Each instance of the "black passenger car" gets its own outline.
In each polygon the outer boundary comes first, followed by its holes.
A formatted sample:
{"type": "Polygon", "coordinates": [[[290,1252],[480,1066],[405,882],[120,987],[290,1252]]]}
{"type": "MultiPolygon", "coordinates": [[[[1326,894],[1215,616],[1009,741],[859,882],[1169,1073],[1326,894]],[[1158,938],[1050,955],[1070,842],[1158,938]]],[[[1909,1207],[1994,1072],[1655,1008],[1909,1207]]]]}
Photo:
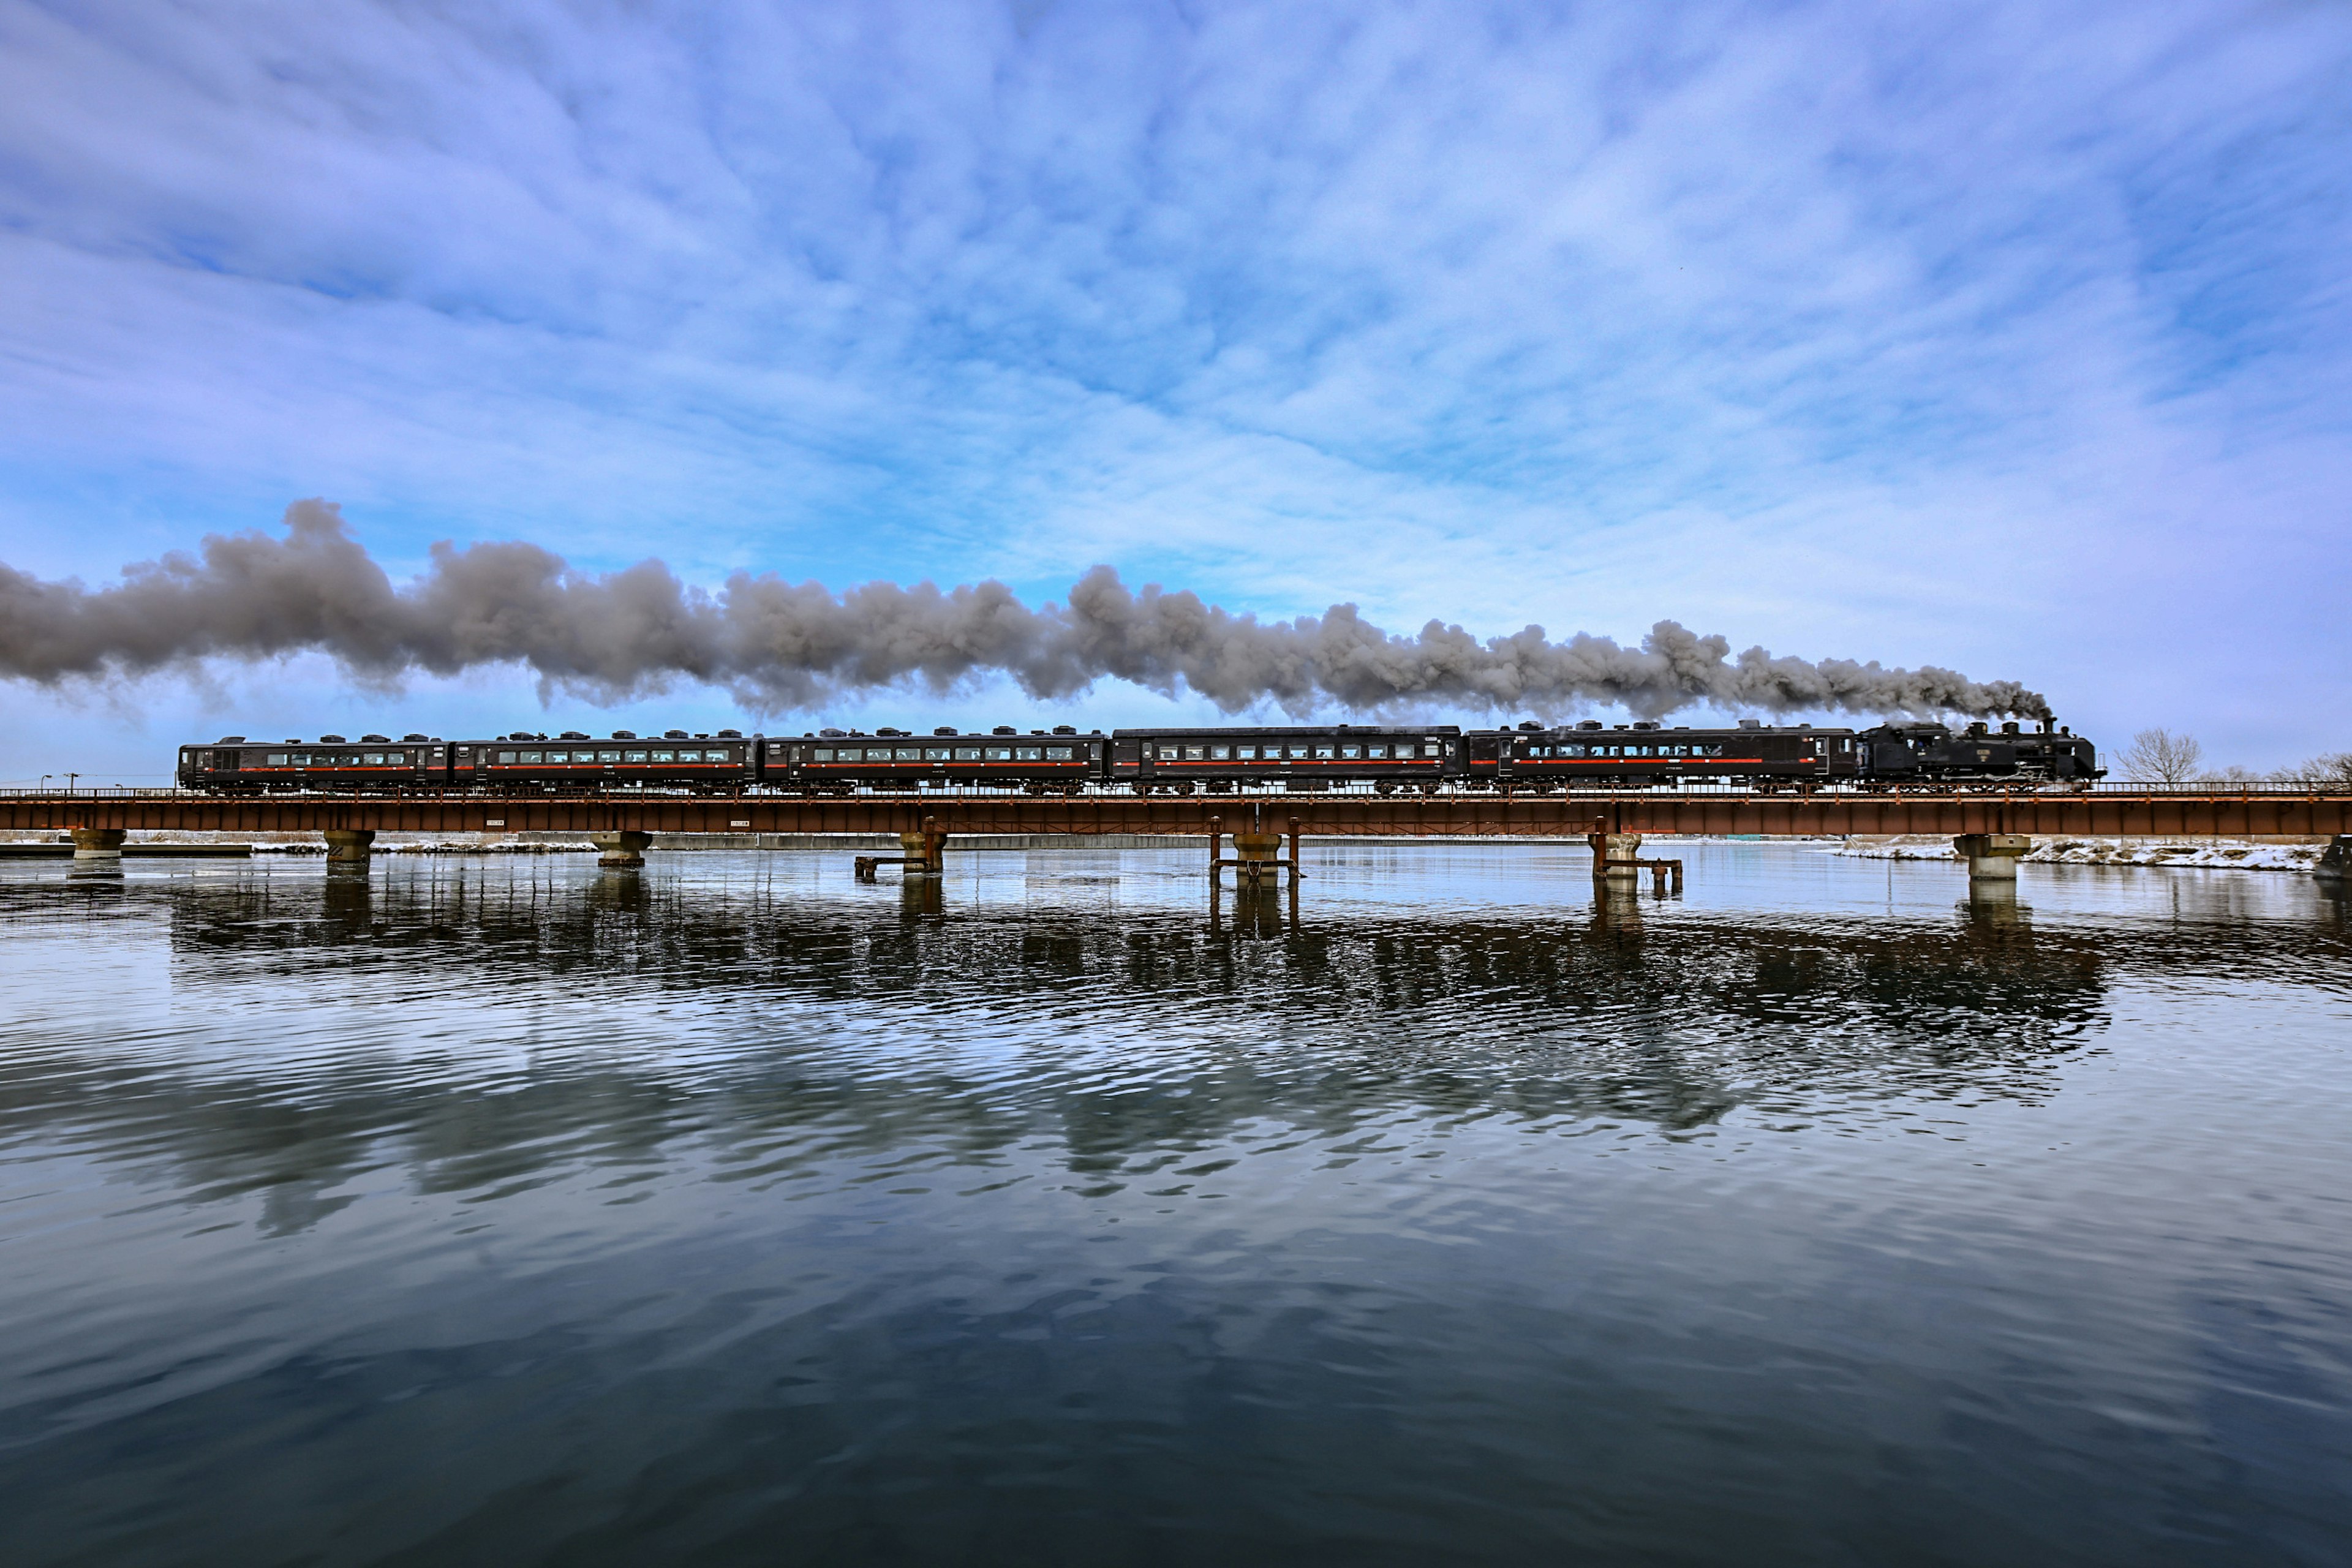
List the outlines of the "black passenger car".
{"type": "Polygon", "coordinates": [[[646,791],[707,794],[737,792],[754,783],[756,738],[745,738],[739,731],[725,730],[709,736],[672,730],[655,739],[623,731],[599,741],[579,731],[566,731],[553,738],[520,732],[487,741],[460,741],[452,747],[451,775],[456,786],[490,793],[530,792],[576,794],[646,791]]]}
{"type": "Polygon", "coordinates": [[[1138,793],[1223,794],[1251,786],[1278,785],[1292,792],[1325,790],[1367,781],[1381,795],[1406,789],[1435,794],[1460,761],[1460,731],[1454,726],[1339,726],[1318,727],[1121,730],[1113,732],[1108,781],[1138,793]]]}
{"type": "Polygon", "coordinates": [[[292,738],[276,742],[254,742],[242,736],[226,736],[212,743],[181,747],[175,776],[179,787],[219,795],[256,795],[307,791],[403,793],[444,786],[449,750],[440,738],[411,733],[395,742],[386,735],[367,734],[355,742],[330,733],[312,742],[292,738]]]}
{"type": "Polygon", "coordinates": [[[942,727],[923,737],[890,728],[871,734],[835,730],[794,739],[774,737],[765,742],[761,776],[767,784],[804,794],[847,795],[858,790],[908,791],[929,786],[1018,788],[1031,795],[1079,794],[1101,778],[1108,742],[1099,732],[1080,736],[1072,725],[1022,734],[1012,726],[999,726],[984,735],[942,727]]]}
{"type": "Polygon", "coordinates": [[[1466,739],[1465,783],[1475,787],[1539,793],[1590,785],[1621,787],[1717,780],[1769,783],[1784,780],[1828,780],[1853,775],[1856,755],[1852,730],[1807,726],[1769,727],[1751,720],[1726,728],[1673,727],[1646,722],[1609,727],[1589,721],[1570,728],[1549,729],[1530,723],[1513,731],[1473,731],[1466,739]]]}

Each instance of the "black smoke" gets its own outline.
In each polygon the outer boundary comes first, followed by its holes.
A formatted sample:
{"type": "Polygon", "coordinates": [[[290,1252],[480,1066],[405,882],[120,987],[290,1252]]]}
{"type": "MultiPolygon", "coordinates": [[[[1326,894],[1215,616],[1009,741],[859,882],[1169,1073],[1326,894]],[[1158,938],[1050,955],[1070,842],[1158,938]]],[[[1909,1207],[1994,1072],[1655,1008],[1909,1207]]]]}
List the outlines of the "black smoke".
{"type": "Polygon", "coordinates": [[[681,583],[657,560],[604,575],[573,571],[555,553],[521,542],[435,546],[429,571],[397,586],[350,533],[336,506],[309,500],[288,509],[283,539],[257,532],[205,537],[199,552],[127,567],[121,584],[92,590],[0,567],[0,676],[45,684],[131,677],[207,661],[324,652],[371,681],[518,662],[536,671],[542,688],[608,704],[659,690],[682,678],[720,688],[757,713],[813,710],[837,694],[909,685],[944,692],[971,679],[1002,672],[1036,700],[1066,698],[1108,677],[1171,695],[1188,689],[1234,712],[1268,701],[1297,714],[1332,705],[1359,711],[1435,704],[1556,715],[1609,703],[1651,718],[1699,703],[1734,710],[2047,716],[2045,700],[2013,681],[1976,682],[1948,669],[1778,657],[1660,620],[1635,648],[1581,633],[1555,643],[1538,626],[1484,641],[1434,619],[1407,637],[1366,624],[1349,605],[1283,623],[1229,614],[1186,592],[1130,591],[1107,565],[1087,571],[1063,604],[1027,607],[994,581],[950,589],[872,583],[835,595],[820,585],[739,572],[714,593],[681,583]]]}

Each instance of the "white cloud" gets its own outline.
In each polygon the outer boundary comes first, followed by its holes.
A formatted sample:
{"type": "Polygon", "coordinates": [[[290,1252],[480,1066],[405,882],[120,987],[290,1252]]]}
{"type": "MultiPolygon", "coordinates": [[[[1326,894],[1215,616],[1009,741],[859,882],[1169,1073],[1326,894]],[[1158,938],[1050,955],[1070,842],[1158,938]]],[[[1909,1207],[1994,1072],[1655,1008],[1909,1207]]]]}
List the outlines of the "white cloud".
{"type": "Polygon", "coordinates": [[[391,561],[438,536],[531,538],[593,565],[661,553],[691,576],[746,564],[831,581],[997,575],[1049,595],[1093,560],[1275,615],[1355,598],[1378,620],[1635,632],[1661,615],[1790,652],[1938,662],[2042,685],[2087,724],[2186,723],[2258,760],[2347,740],[2345,617],[2318,584],[2346,577],[2347,213],[2334,191],[2352,135],[2336,107],[2352,23],[2327,9],[2024,5],[1930,14],[1866,6],[1059,6],[1029,20],[992,5],[425,9],[347,4],[0,12],[0,435],[12,564],[95,576],[152,549],[175,507],[204,526],[261,522],[294,495],[333,494],[391,561]]]}

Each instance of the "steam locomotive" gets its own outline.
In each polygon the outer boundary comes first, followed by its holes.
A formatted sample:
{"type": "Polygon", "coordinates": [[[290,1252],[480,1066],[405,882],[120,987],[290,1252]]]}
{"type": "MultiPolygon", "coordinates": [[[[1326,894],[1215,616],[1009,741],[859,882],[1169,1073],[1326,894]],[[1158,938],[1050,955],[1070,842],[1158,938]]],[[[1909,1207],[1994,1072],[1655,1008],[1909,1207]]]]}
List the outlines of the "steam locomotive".
{"type": "Polygon", "coordinates": [[[1077,731],[1074,726],[981,732],[818,730],[796,737],[669,730],[656,738],[621,730],[601,739],[575,731],[448,742],[417,733],[258,742],[237,735],[181,747],[175,778],[181,789],[222,795],[329,792],[599,795],[618,792],[834,795],[937,788],[1013,789],[1039,796],[1108,790],[1186,795],[1270,788],[1315,793],[1366,784],[1380,794],[1492,791],[1517,794],[1725,782],[1759,788],[2004,782],[2085,783],[2102,776],[2092,742],[2062,727],[1975,723],[1958,732],[1936,723],[1886,724],[1866,730],[1740,721],[1728,729],[1585,721],[1570,726],[1465,731],[1454,725],[1347,725],[1077,731]]]}

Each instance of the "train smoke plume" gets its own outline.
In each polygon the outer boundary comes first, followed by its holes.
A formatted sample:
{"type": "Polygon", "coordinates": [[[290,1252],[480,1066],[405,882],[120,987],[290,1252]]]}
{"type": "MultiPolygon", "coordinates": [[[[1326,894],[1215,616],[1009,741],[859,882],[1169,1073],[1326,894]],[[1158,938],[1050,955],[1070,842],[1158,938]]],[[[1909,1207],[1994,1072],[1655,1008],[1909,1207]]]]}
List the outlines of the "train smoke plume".
{"type": "Polygon", "coordinates": [[[1035,699],[1066,698],[1109,677],[1171,695],[1189,689],[1233,712],[1269,700],[1296,714],[1330,704],[1360,711],[1429,703],[1554,715],[1609,703],[1651,718],[1702,702],[1732,710],[2047,716],[2044,699],[2011,681],[1977,682],[1947,669],[1777,657],[1660,620],[1635,648],[1582,633],[1555,643],[1538,626],[1485,641],[1433,619],[1414,637],[1392,636],[1361,620],[1351,605],[1284,623],[1227,614],[1186,592],[1129,591],[1108,566],[1087,571],[1062,604],[1028,608],[993,581],[950,589],[873,583],[835,595],[821,586],[739,572],[714,594],[681,583],[657,560],[600,576],[573,571],[552,552],[521,542],[435,546],[429,571],[396,587],[326,501],[304,500],[287,510],[284,539],[256,532],[205,537],[198,558],[180,553],[127,568],[118,586],[46,582],[0,564],[0,676],[48,684],[137,675],[217,658],[249,659],[318,650],[370,680],[519,661],[539,674],[543,698],[559,689],[605,704],[656,691],[680,678],[720,687],[753,712],[806,710],[840,693],[912,684],[943,692],[971,678],[1003,672],[1035,699]]]}

